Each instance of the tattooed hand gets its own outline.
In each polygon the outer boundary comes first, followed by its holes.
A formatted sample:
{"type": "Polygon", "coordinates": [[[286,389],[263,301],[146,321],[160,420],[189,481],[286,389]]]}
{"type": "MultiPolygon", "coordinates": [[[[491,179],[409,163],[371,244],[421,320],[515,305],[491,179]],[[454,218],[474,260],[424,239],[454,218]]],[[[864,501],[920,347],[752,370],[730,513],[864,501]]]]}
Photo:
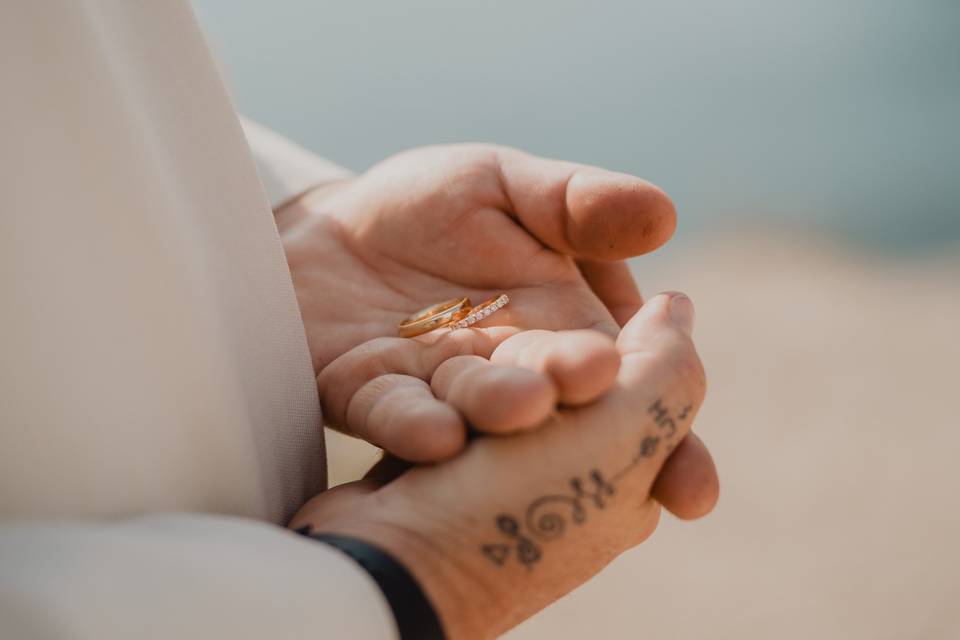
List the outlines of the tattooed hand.
{"type": "Polygon", "coordinates": [[[623,329],[616,343],[622,361],[613,389],[591,405],[561,409],[545,427],[508,436],[479,438],[460,457],[435,466],[415,468],[382,487],[371,479],[330,491],[312,500],[290,524],[363,538],[395,555],[416,575],[436,607],[450,638],[486,638],[498,635],[586,581],[619,554],[646,539],[656,527],[661,504],[683,516],[701,515],[711,509],[717,498],[716,476],[708,452],[688,431],[705,394],[704,374],[690,338],[693,315],[692,303],[680,293],[654,297],[623,329]]]}

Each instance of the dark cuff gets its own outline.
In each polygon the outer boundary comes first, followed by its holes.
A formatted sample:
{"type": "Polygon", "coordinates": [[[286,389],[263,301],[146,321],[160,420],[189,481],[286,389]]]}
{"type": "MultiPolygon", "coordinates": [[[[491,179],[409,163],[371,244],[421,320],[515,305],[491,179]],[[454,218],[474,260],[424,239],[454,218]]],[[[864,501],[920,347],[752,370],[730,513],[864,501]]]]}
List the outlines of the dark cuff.
{"type": "Polygon", "coordinates": [[[312,533],[308,526],[296,531],[338,549],[356,561],[375,581],[383,593],[393,613],[401,640],[444,640],[445,638],[438,616],[417,581],[408,570],[391,556],[377,547],[355,538],[332,534],[312,533]]]}

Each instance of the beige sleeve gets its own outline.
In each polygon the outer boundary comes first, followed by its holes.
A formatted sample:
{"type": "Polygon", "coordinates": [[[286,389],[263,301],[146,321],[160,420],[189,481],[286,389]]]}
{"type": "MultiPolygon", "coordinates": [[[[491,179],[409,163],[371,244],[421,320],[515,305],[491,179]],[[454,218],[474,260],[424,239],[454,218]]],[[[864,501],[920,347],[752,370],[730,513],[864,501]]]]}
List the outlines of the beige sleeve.
{"type": "Polygon", "coordinates": [[[240,119],[259,173],[266,190],[271,206],[274,210],[312,188],[327,182],[344,179],[353,176],[352,172],[318,156],[277,133],[257,123],[245,118],[240,119]]]}
{"type": "Polygon", "coordinates": [[[228,638],[232,640],[288,638],[379,640],[399,637],[390,610],[376,583],[342,552],[273,525],[232,517],[172,514],[119,521],[75,521],[0,525],[0,636],[6,640],[36,639],[107,640],[126,638],[228,638]]]}

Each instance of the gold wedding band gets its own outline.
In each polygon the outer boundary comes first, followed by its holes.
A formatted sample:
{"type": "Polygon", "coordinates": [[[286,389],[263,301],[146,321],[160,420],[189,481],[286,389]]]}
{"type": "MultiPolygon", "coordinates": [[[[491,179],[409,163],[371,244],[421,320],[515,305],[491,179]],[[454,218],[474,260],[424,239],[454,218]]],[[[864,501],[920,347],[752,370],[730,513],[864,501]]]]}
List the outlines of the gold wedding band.
{"type": "Polygon", "coordinates": [[[494,298],[487,300],[473,308],[461,319],[451,322],[449,326],[451,330],[466,328],[484,319],[497,311],[507,304],[510,300],[507,294],[502,294],[494,298]]]}
{"type": "Polygon", "coordinates": [[[398,325],[399,336],[407,338],[415,337],[457,321],[464,317],[471,311],[472,307],[468,298],[463,297],[449,300],[428,307],[417,312],[406,319],[398,325]]]}

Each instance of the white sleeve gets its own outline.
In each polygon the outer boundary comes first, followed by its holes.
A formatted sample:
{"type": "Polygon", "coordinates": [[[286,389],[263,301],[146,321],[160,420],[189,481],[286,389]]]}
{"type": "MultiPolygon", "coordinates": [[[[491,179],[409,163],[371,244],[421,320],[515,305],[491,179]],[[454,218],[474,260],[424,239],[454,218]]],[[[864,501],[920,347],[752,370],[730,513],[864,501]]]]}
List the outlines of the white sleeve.
{"type": "Polygon", "coordinates": [[[374,581],[342,552],[273,525],[233,517],[169,514],[118,521],[58,521],[0,525],[0,636],[6,640],[38,639],[103,640],[122,639],[219,638],[261,640],[288,638],[378,640],[398,637],[390,608],[374,581]]]}
{"type": "Polygon", "coordinates": [[[352,172],[318,156],[277,133],[248,119],[241,117],[241,123],[271,205],[274,210],[312,188],[325,183],[352,177],[352,172]]]}

